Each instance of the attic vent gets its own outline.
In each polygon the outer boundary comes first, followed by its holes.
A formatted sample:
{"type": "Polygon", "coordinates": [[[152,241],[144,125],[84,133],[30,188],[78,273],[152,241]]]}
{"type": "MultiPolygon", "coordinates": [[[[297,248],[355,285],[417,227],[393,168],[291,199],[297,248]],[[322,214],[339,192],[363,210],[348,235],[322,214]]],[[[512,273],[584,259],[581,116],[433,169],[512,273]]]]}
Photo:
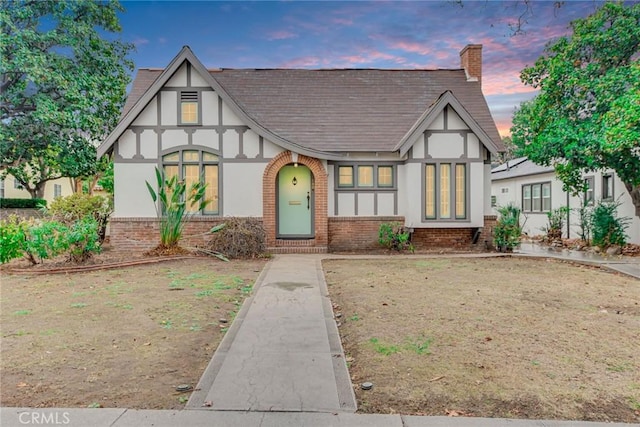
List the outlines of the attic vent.
{"type": "Polygon", "coordinates": [[[181,92],[181,101],[184,102],[197,102],[198,100],[198,92],[194,91],[185,91],[181,92]]]}

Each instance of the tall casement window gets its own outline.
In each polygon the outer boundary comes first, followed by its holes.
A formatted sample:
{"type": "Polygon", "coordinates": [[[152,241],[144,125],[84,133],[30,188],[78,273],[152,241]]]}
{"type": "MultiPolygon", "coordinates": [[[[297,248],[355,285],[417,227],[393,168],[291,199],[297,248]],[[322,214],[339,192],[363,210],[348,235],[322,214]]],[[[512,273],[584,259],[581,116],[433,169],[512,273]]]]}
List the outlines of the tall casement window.
{"type": "Polygon", "coordinates": [[[595,181],[593,176],[589,176],[591,177],[586,177],[584,180],[585,188],[583,202],[584,206],[592,206],[594,202],[594,181],[595,181]]]}
{"type": "Polygon", "coordinates": [[[62,186],[59,184],[54,184],[54,198],[61,197],[62,193],[62,186]]]}
{"type": "Polygon", "coordinates": [[[200,110],[199,91],[181,91],[179,99],[179,124],[184,125],[195,125],[200,124],[200,110]]]}
{"type": "Polygon", "coordinates": [[[522,186],[522,211],[531,213],[536,212],[549,212],[551,209],[551,185],[550,181],[545,183],[528,184],[522,186]]]}
{"type": "Polygon", "coordinates": [[[467,220],[467,164],[439,163],[441,164],[425,164],[425,219],[430,220],[442,219],[445,220],[467,220]]]}
{"type": "Polygon", "coordinates": [[[388,165],[339,165],[337,168],[337,188],[340,189],[372,189],[383,188],[390,189],[394,188],[394,166],[388,165]]]}
{"type": "Polygon", "coordinates": [[[613,174],[606,174],[602,176],[602,200],[609,201],[613,200],[614,196],[614,189],[613,174]]]}
{"type": "MultiPolygon", "coordinates": [[[[201,213],[213,215],[219,214],[219,159],[217,155],[206,151],[186,149],[166,154],[162,157],[164,173],[167,178],[178,176],[178,179],[185,181],[187,189],[194,183],[201,182],[207,184],[205,195],[205,199],[209,202],[201,213]]],[[[198,206],[187,206],[188,212],[198,212],[198,206]]]]}

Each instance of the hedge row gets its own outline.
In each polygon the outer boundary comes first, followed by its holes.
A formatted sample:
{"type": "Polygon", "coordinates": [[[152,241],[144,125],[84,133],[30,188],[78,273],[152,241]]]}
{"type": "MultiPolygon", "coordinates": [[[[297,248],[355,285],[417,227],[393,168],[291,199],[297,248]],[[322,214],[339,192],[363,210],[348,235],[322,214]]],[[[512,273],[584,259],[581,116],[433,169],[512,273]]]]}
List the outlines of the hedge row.
{"type": "Polygon", "coordinates": [[[21,209],[46,207],[46,200],[42,199],[36,199],[4,198],[0,198],[0,208],[16,208],[21,209]]]}

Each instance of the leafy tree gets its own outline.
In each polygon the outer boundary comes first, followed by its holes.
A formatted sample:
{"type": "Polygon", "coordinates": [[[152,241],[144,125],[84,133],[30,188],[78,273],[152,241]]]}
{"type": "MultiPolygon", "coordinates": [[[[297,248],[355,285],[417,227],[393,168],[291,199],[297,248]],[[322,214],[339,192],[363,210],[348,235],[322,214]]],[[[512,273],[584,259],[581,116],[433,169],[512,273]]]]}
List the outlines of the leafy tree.
{"type": "Polygon", "coordinates": [[[638,55],[640,44],[640,4],[626,6],[620,3],[606,3],[589,17],[571,22],[572,35],[562,37],[546,46],[544,55],[537,60],[534,66],[526,68],[521,72],[521,81],[541,91],[533,100],[523,103],[513,118],[512,139],[532,161],[544,165],[553,165],[565,188],[576,194],[584,190],[583,172],[604,169],[613,169],[629,191],[636,209],[636,215],[640,216],[640,60],[638,55]]]}
{"type": "Polygon", "coordinates": [[[62,0],[2,0],[0,11],[0,82],[0,168],[3,174],[11,173],[34,197],[42,197],[46,181],[65,176],[74,178],[94,176],[97,171],[96,144],[106,136],[117,123],[124,100],[133,64],[126,58],[133,46],[112,38],[120,30],[117,15],[123,9],[117,1],[62,0]]]}

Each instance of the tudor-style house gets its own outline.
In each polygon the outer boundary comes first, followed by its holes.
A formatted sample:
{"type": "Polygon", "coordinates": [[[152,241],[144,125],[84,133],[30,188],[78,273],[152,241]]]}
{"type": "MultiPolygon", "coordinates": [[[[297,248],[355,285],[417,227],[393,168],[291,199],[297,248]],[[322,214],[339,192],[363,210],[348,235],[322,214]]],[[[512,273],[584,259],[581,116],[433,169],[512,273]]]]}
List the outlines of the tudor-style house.
{"type": "Polygon", "coordinates": [[[154,182],[155,167],[190,183],[200,179],[207,183],[207,208],[193,216],[184,233],[193,244],[202,243],[203,233],[229,216],[250,216],[262,219],[270,252],[321,252],[375,248],[380,223],[400,220],[412,233],[412,240],[417,248],[442,247],[468,247],[489,238],[488,232],[495,218],[491,211],[491,154],[504,150],[481,89],[482,45],[468,45],[460,52],[461,68],[448,70],[308,69],[207,69],[188,47],[184,47],[165,69],[139,69],[118,126],[98,149],[99,156],[112,155],[115,163],[115,211],[111,220],[111,244],[132,248],[149,248],[158,243],[156,210],[144,181],[154,182]]]}

